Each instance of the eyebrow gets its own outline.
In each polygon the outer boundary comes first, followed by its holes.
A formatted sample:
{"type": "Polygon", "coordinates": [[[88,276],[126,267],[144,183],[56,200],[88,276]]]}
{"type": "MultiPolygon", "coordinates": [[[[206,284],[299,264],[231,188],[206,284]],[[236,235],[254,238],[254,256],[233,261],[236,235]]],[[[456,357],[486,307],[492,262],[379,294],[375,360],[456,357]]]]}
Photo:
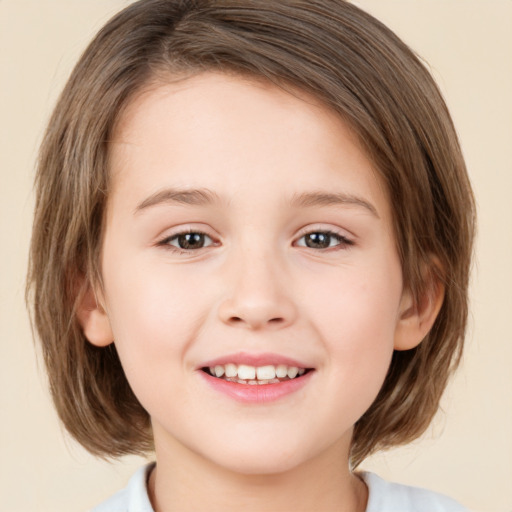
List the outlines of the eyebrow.
{"type": "Polygon", "coordinates": [[[135,214],[150,207],[161,204],[180,204],[198,206],[203,206],[220,202],[220,197],[214,192],[206,188],[196,189],[182,189],[166,188],[151,195],[141,202],[135,209],[135,214]]]}
{"type": "Polygon", "coordinates": [[[331,193],[320,191],[317,192],[305,193],[294,195],[291,201],[291,205],[296,207],[332,206],[341,205],[356,206],[361,207],[369,211],[374,216],[380,220],[380,217],[375,206],[365,199],[352,194],[342,193],[331,193]]]}
{"type": "MultiPolygon", "coordinates": [[[[150,207],[162,204],[180,204],[196,206],[205,206],[221,202],[220,196],[211,190],[205,188],[197,189],[183,189],[167,188],[156,192],[145,199],[135,208],[135,214],[150,207]]],[[[332,206],[341,205],[356,206],[364,208],[376,218],[380,217],[375,207],[368,201],[360,197],[351,194],[343,193],[330,193],[322,191],[311,192],[298,194],[293,195],[290,201],[291,206],[297,208],[305,208],[319,206],[332,206]]]]}

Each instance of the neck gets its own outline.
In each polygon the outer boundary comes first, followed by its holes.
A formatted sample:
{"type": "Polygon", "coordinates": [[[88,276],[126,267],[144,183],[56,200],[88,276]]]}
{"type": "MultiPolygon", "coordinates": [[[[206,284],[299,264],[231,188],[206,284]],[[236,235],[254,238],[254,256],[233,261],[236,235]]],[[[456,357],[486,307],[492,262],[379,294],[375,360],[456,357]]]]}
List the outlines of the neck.
{"type": "Polygon", "coordinates": [[[169,512],[189,510],[208,510],[208,512],[222,512],[244,510],[244,512],[282,511],[309,512],[314,509],[328,512],[365,512],[368,492],[365,484],[355,475],[351,473],[348,467],[348,450],[346,446],[330,447],[322,453],[298,466],[283,472],[271,474],[242,474],[222,467],[181,445],[174,444],[166,450],[157,445],[157,464],[150,477],[149,484],[149,495],[155,512],[169,512]]]}

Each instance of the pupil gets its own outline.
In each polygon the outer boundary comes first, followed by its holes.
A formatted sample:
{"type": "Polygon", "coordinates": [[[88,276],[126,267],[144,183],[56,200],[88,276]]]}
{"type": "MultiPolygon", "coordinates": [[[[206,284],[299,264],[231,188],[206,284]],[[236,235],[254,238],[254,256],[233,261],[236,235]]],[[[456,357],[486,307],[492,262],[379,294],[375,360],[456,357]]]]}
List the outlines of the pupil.
{"type": "Polygon", "coordinates": [[[204,244],[204,235],[197,233],[187,233],[179,236],[178,240],[179,244],[182,249],[201,248],[204,244]]]}
{"type": "Polygon", "coordinates": [[[330,243],[330,235],[324,233],[318,232],[320,233],[312,233],[306,236],[306,245],[311,248],[325,248],[329,247],[330,243]]]}

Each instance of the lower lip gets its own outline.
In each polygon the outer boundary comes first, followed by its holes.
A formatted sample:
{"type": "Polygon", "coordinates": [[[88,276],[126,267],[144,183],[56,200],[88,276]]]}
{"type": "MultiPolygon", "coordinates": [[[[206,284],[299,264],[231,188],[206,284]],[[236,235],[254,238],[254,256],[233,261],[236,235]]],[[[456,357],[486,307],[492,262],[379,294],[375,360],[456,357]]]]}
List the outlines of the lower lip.
{"type": "Polygon", "coordinates": [[[217,378],[210,375],[203,371],[198,371],[208,384],[216,391],[224,394],[237,401],[245,403],[266,403],[273,402],[298,391],[308,383],[314,371],[310,371],[302,376],[297,378],[273,384],[257,384],[253,385],[236,383],[217,378]]]}

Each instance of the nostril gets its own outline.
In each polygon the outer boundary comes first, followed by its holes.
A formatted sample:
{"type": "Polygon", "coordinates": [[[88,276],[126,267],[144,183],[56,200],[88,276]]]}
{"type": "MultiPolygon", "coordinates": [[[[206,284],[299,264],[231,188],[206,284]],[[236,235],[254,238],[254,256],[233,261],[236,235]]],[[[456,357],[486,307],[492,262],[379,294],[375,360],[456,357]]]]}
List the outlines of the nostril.
{"type": "Polygon", "coordinates": [[[294,322],[296,318],[297,311],[294,303],[285,296],[281,297],[265,296],[261,290],[249,293],[245,288],[236,291],[236,295],[230,298],[229,297],[222,300],[218,307],[218,311],[219,319],[224,323],[233,327],[253,329],[262,329],[266,328],[281,329],[294,322]]]}
{"type": "MultiPolygon", "coordinates": [[[[253,326],[259,325],[260,326],[264,326],[265,322],[245,320],[241,317],[233,316],[228,319],[231,324],[247,324],[253,326]]],[[[279,325],[284,323],[285,319],[281,317],[275,317],[269,319],[266,323],[269,325],[279,325]]]]}

